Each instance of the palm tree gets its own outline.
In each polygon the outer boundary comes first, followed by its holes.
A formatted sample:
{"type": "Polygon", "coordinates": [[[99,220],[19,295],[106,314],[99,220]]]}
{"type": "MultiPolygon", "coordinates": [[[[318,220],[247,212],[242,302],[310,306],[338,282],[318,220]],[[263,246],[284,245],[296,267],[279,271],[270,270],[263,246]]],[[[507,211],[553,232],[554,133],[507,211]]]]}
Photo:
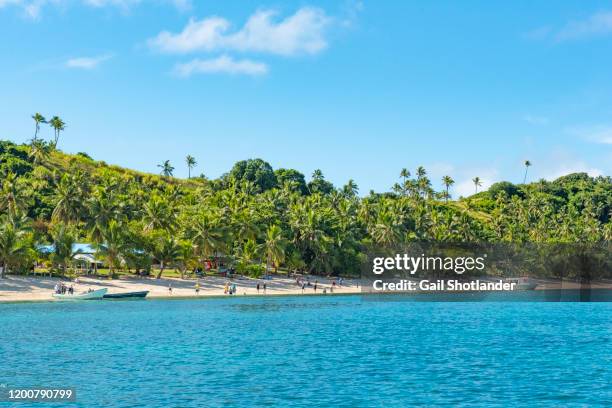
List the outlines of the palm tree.
{"type": "Polygon", "coordinates": [[[353,179],[350,179],[347,183],[343,188],[343,194],[347,197],[355,197],[359,190],[358,186],[357,185],[353,179]]]}
{"type": "Polygon", "coordinates": [[[105,229],[111,220],[119,220],[122,211],[111,194],[106,194],[100,190],[98,193],[93,195],[88,201],[87,206],[87,211],[88,215],[86,223],[86,227],[88,234],[94,243],[102,243],[105,229]]]}
{"type": "Polygon", "coordinates": [[[195,251],[194,245],[188,241],[179,241],[179,249],[175,263],[181,274],[181,279],[184,279],[187,269],[191,266],[197,261],[197,257],[195,251]]]}
{"type": "Polygon", "coordinates": [[[27,242],[23,239],[23,231],[17,230],[9,221],[0,227],[0,280],[8,272],[10,267],[17,265],[26,257],[28,250],[27,242]]]}
{"type": "Polygon", "coordinates": [[[143,205],[142,220],[144,223],[144,228],[145,232],[150,232],[154,230],[160,230],[168,232],[172,232],[177,226],[177,220],[176,215],[167,199],[165,197],[155,194],[150,199],[150,200],[143,205]]]}
{"type": "Polygon", "coordinates": [[[319,169],[315,169],[312,174],[312,180],[323,180],[324,178],[323,172],[319,169]]]}
{"type": "Polygon", "coordinates": [[[170,265],[174,264],[180,257],[181,253],[181,248],[177,240],[169,236],[161,237],[153,249],[153,256],[158,260],[160,265],[160,269],[157,275],[156,274],[156,279],[161,279],[162,274],[165,268],[170,265]]]}
{"type": "Polygon", "coordinates": [[[50,149],[49,145],[43,140],[32,140],[30,147],[30,152],[29,150],[28,156],[32,159],[35,164],[40,164],[44,162],[48,157],[50,153],[50,149]]]}
{"type": "Polygon", "coordinates": [[[218,250],[223,246],[224,240],[224,235],[222,230],[214,220],[213,216],[206,214],[201,214],[191,228],[190,236],[196,247],[197,252],[203,261],[213,256],[214,252],[218,250]]]}
{"type": "Polygon", "coordinates": [[[277,225],[271,225],[267,230],[265,243],[266,259],[266,274],[270,266],[273,262],[276,272],[281,262],[283,262],[285,257],[286,242],[282,234],[282,229],[277,225]]]}
{"type": "Polygon", "coordinates": [[[81,252],[73,250],[75,242],[75,236],[73,232],[67,228],[65,224],[58,224],[52,232],[54,250],[52,255],[55,262],[57,264],[61,267],[64,275],[66,275],[68,266],[72,261],[75,255],[81,252]]]}
{"type": "Polygon", "coordinates": [[[66,125],[64,121],[59,117],[57,116],[53,116],[49,122],[50,126],[54,129],[54,137],[53,148],[56,148],[59,140],[60,132],[64,130],[66,125]]]}
{"type": "Polygon", "coordinates": [[[475,186],[475,193],[478,193],[478,187],[482,186],[482,182],[480,178],[478,177],[476,177],[472,179],[472,180],[475,186]]]}
{"type": "Polygon", "coordinates": [[[126,237],[125,228],[123,225],[111,219],[103,234],[103,243],[96,245],[99,255],[106,259],[106,262],[109,267],[109,276],[114,278],[115,270],[121,266],[128,246],[126,237]]]}
{"type": "Polygon", "coordinates": [[[424,167],[423,166],[419,166],[416,170],[416,177],[417,175],[416,186],[417,190],[420,195],[425,196],[429,189],[430,183],[429,179],[426,177],[427,173],[424,167]]]}
{"type": "Polygon", "coordinates": [[[250,263],[259,258],[260,245],[257,244],[255,240],[251,239],[247,239],[240,248],[238,246],[238,252],[237,256],[244,266],[248,266],[250,263]]]}
{"type": "Polygon", "coordinates": [[[526,182],[527,175],[528,169],[532,164],[529,160],[526,160],[524,163],[525,167],[525,171],[523,184],[527,183],[526,182]]]}
{"type": "Polygon", "coordinates": [[[383,245],[394,245],[401,241],[404,229],[392,208],[391,208],[383,204],[380,209],[375,222],[369,228],[370,235],[376,244],[383,245]]]}
{"type": "Polygon", "coordinates": [[[20,214],[24,213],[27,208],[24,186],[19,181],[15,173],[9,172],[2,182],[0,190],[0,211],[5,212],[8,216],[10,221],[13,223],[19,218],[20,214]]]}
{"type": "Polygon", "coordinates": [[[186,162],[188,169],[188,177],[190,180],[191,176],[191,170],[197,165],[197,161],[196,160],[193,156],[189,155],[187,155],[186,158],[186,162]]]}
{"type": "Polygon", "coordinates": [[[76,178],[68,174],[64,174],[58,183],[55,190],[55,198],[57,201],[54,209],[52,213],[52,220],[59,221],[66,223],[77,222],[83,213],[83,195],[82,186],[78,177],[76,178]]]}
{"type": "Polygon", "coordinates": [[[450,198],[449,189],[455,182],[451,177],[447,175],[442,178],[442,181],[445,187],[446,190],[445,199],[447,203],[449,198],[450,198]]]}
{"type": "Polygon", "coordinates": [[[42,123],[46,123],[46,120],[44,116],[39,113],[36,113],[30,117],[35,121],[35,134],[33,140],[34,141],[38,140],[37,139],[37,135],[40,129],[40,124],[42,123]]]}
{"type": "Polygon", "coordinates": [[[169,160],[165,160],[162,164],[156,166],[162,169],[161,174],[162,174],[167,177],[169,177],[173,175],[174,167],[171,165],[169,160]]]}
{"type": "Polygon", "coordinates": [[[403,168],[400,173],[400,176],[403,180],[402,187],[402,191],[403,195],[406,195],[407,188],[407,180],[410,176],[411,175],[410,172],[407,168],[403,168]]]}

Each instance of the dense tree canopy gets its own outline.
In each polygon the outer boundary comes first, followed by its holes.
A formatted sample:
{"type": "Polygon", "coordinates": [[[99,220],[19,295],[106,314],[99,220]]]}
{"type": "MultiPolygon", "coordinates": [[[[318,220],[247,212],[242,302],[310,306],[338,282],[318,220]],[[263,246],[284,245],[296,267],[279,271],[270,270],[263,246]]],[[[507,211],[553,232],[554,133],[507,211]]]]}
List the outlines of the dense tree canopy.
{"type": "Polygon", "coordinates": [[[261,159],[250,159],[237,162],[230,171],[229,178],[234,182],[240,184],[246,182],[252,183],[256,188],[259,193],[274,188],[277,184],[277,180],[271,165],[261,159]]]}
{"type": "Polygon", "coordinates": [[[31,154],[37,146],[0,142],[0,266],[11,273],[26,269],[41,255],[36,249],[42,244],[55,244],[55,254],[47,259],[60,271],[71,257],[70,242],[91,242],[113,270],[148,270],[152,263],[184,272],[222,254],[245,273],[259,274],[267,267],[324,274],[358,274],[365,246],[372,244],[392,244],[413,241],[558,242],[602,242],[612,240],[612,180],[608,177],[593,178],[583,173],[569,175],[550,182],[542,180],[528,184],[499,183],[466,199],[452,200],[448,188],[455,182],[449,177],[440,180],[445,190],[435,192],[424,168],[416,169],[414,178],[406,169],[390,191],[359,196],[358,187],[352,180],[340,188],[327,181],[320,170],[315,171],[308,183],[300,172],[290,169],[274,169],[261,159],[239,161],[226,176],[218,180],[185,179],[141,173],[98,162],[83,154],[68,155],[51,148],[38,158],[31,154]]]}

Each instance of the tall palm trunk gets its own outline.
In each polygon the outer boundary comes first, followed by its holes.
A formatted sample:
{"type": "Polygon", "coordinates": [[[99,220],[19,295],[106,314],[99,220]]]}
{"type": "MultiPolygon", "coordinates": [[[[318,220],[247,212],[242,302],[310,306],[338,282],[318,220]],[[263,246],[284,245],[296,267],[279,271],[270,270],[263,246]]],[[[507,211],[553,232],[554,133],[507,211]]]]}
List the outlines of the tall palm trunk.
{"type": "Polygon", "coordinates": [[[165,268],[164,263],[162,260],[160,263],[160,269],[157,275],[156,274],[156,279],[161,279],[162,274],[165,268]]]}

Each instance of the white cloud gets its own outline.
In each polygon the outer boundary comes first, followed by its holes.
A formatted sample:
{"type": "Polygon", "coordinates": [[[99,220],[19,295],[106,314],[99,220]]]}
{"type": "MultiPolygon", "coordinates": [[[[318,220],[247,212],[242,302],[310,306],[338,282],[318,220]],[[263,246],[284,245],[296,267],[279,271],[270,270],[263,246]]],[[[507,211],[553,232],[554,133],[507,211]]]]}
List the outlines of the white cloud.
{"type": "Polygon", "coordinates": [[[490,186],[498,180],[498,176],[499,174],[497,170],[493,168],[475,168],[473,169],[465,169],[460,172],[458,179],[461,180],[456,182],[452,189],[453,196],[457,198],[461,196],[466,197],[475,194],[475,186],[472,178],[479,177],[481,184],[478,188],[478,192],[487,190],[490,186]]]}
{"type": "Polygon", "coordinates": [[[580,21],[575,21],[569,23],[556,33],[555,38],[560,41],[566,40],[577,39],[587,37],[612,34],[612,12],[607,11],[603,11],[591,15],[587,19],[580,21]]]}
{"type": "Polygon", "coordinates": [[[84,3],[90,6],[96,7],[100,7],[113,6],[123,8],[128,8],[140,2],[140,0],[83,0],[84,3]]]}
{"type": "Polygon", "coordinates": [[[583,172],[588,174],[592,177],[596,177],[601,175],[604,173],[599,169],[588,166],[585,162],[577,161],[579,162],[567,163],[563,163],[559,165],[552,171],[546,174],[545,174],[544,178],[551,181],[563,176],[573,173],[578,173],[583,172]]]}
{"type": "Polygon", "coordinates": [[[455,170],[454,166],[449,163],[437,162],[435,163],[431,163],[424,166],[433,182],[439,183],[441,178],[447,175],[452,174],[455,170]]]}
{"type": "Polygon", "coordinates": [[[592,126],[584,126],[569,128],[567,130],[569,133],[575,135],[584,139],[591,142],[603,144],[612,144],[612,125],[594,125],[592,126]]]}
{"type": "Polygon", "coordinates": [[[108,54],[94,57],[84,57],[72,58],[66,61],[64,65],[68,68],[82,69],[89,70],[96,68],[102,63],[113,57],[108,54]]]}
{"type": "MultiPolygon", "coordinates": [[[[77,4],[83,4],[90,7],[100,8],[107,7],[114,7],[119,8],[125,11],[131,7],[145,2],[142,0],[82,0],[78,1],[60,0],[0,0],[0,8],[11,5],[20,7],[27,17],[35,20],[39,18],[43,7],[49,4],[63,7],[72,3],[77,4]]],[[[161,0],[162,2],[171,4],[179,10],[187,10],[191,8],[191,0],[161,0]]]]}
{"type": "Polygon", "coordinates": [[[603,36],[612,34],[612,11],[600,11],[589,16],[582,20],[572,21],[557,29],[550,26],[543,26],[526,33],[527,38],[538,40],[549,39],[560,42],[564,41],[581,39],[590,37],[603,36]]]}
{"type": "Polygon", "coordinates": [[[266,64],[246,59],[240,60],[236,60],[226,55],[213,59],[195,59],[187,63],[177,64],[174,70],[175,74],[182,77],[187,77],[197,73],[217,73],[240,74],[255,76],[267,74],[268,68],[266,64]]]}
{"type": "Polygon", "coordinates": [[[21,0],[0,0],[0,8],[10,5],[12,5],[21,3],[21,0]]]}
{"type": "Polygon", "coordinates": [[[301,54],[316,54],[327,47],[327,42],[325,38],[325,31],[331,20],[321,8],[303,7],[298,10],[292,15],[280,21],[276,21],[277,12],[270,10],[260,10],[251,15],[243,27],[239,31],[229,32],[232,24],[227,19],[217,16],[213,16],[198,20],[191,19],[185,28],[180,33],[174,34],[165,30],[149,41],[151,47],[162,52],[173,53],[185,53],[201,51],[233,50],[243,52],[260,52],[287,56],[301,54]]]}
{"type": "Polygon", "coordinates": [[[549,123],[549,119],[547,117],[531,115],[528,114],[523,116],[523,120],[528,123],[534,125],[546,125],[549,123]]]}
{"type": "Polygon", "coordinates": [[[357,20],[359,15],[364,9],[364,5],[363,1],[359,0],[352,0],[345,3],[344,8],[344,17],[341,19],[340,24],[345,27],[350,27],[354,25],[357,20]]]}
{"type": "MultiPolygon", "coordinates": [[[[476,191],[474,182],[472,177],[459,182],[454,186],[453,190],[456,197],[467,197],[473,195],[476,191]]],[[[482,185],[478,187],[478,192],[484,191],[488,189],[495,181],[493,179],[486,177],[480,177],[480,181],[482,185]]]]}

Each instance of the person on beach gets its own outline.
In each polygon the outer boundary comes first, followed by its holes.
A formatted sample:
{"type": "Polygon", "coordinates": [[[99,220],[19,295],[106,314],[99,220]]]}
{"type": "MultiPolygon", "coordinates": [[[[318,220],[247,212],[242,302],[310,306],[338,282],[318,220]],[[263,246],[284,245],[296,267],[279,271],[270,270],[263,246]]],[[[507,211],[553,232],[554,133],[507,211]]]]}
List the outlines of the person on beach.
{"type": "Polygon", "coordinates": [[[168,288],[169,294],[172,295],[172,291],[173,291],[171,283],[169,283],[168,288]]]}
{"type": "Polygon", "coordinates": [[[232,294],[236,294],[237,292],[237,287],[235,283],[233,283],[231,289],[232,294]]]}
{"type": "Polygon", "coordinates": [[[260,291],[260,283],[258,282],[256,286],[257,291],[258,295],[260,291]]]}
{"type": "Polygon", "coordinates": [[[195,291],[196,295],[199,295],[200,289],[200,284],[198,280],[195,285],[195,291]]]}
{"type": "Polygon", "coordinates": [[[267,286],[267,285],[264,281],[263,286],[263,290],[264,294],[266,294],[267,286]]]}
{"type": "Polygon", "coordinates": [[[303,294],[306,286],[305,283],[302,283],[302,287],[301,285],[302,290],[302,294],[303,294]]]}
{"type": "Polygon", "coordinates": [[[315,280],[314,286],[313,288],[315,293],[317,290],[318,282],[319,281],[315,280]]]}

